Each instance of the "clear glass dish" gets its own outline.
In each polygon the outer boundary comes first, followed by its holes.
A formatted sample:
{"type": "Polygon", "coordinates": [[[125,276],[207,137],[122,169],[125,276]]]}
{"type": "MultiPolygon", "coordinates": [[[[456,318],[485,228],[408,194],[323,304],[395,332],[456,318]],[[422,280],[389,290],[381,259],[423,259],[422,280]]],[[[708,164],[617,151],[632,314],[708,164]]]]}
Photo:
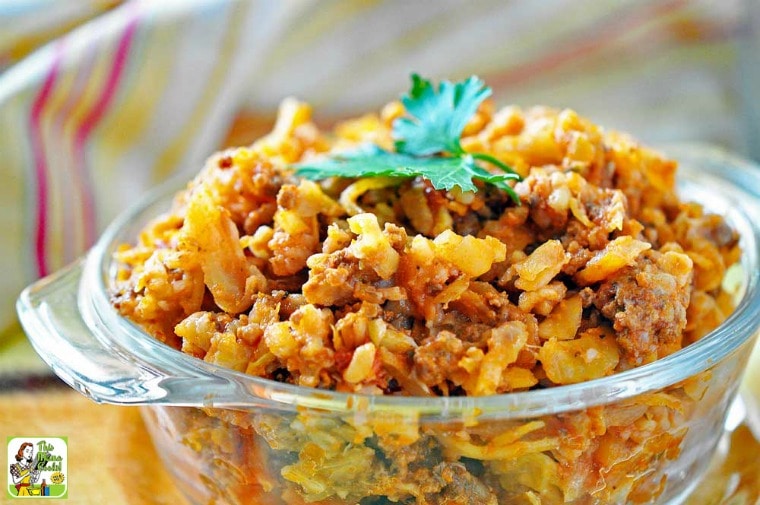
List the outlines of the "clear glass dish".
{"type": "Polygon", "coordinates": [[[119,244],[131,240],[148,219],[167,209],[176,185],[158,189],[115,221],[85,259],[25,289],[18,302],[19,317],[35,349],[63,380],[97,402],[144,406],[144,418],[160,455],[192,503],[273,504],[496,503],[547,504],[681,503],[698,484],[718,443],[760,325],[760,167],[705,147],[671,147],[668,152],[681,162],[678,186],[684,200],[701,202],[708,210],[722,214],[741,234],[742,261],[732,276],[739,305],[720,327],[696,343],[659,361],[603,379],[549,389],[484,397],[425,398],[353,395],[293,386],[246,375],[204,362],[161,344],[114,310],[106,292],[113,275],[112,253],[119,244]],[[553,455],[562,452],[562,466],[553,455]]]}

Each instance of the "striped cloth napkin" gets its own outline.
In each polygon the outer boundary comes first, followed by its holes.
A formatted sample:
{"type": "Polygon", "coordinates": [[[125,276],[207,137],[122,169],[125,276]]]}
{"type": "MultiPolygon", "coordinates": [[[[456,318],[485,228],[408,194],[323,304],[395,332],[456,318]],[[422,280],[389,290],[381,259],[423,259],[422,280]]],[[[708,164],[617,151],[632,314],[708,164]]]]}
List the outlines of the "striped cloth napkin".
{"type": "Polygon", "coordinates": [[[573,108],[599,123],[628,131],[648,142],[681,140],[713,142],[739,152],[747,144],[739,66],[752,1],[550,0],[542,2],[485,0],[365,1],[269,0],[247,1],[196,0],[47,2],[40,0],[0,1],[0,207],[2,278],[0,282],[0,337],[7,341],[17,328],[14,301],[24,286],[83,255],[109,221],[151,187],[173,175],[189,178],[201,168],[204,158],[227,141],[250,142],[245,125],[269,125],[279,100],[293,94],[312,103],[322,124],[378,107],[406,88],[412,70],[436,79],[480,75],[495,91],[496,103],[541,104],[573,108]]]}

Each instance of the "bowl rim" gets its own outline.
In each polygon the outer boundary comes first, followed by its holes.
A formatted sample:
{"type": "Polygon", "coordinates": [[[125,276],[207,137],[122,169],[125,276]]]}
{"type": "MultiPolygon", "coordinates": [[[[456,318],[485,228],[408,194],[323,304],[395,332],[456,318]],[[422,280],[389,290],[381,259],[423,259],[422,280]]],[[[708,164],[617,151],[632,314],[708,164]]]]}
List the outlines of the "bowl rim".
{"type": "MultiPolygon", "coordinates": [[[[222,379],[236,386],[234,398],[199,397],[195,406],[233,407],[242,408],[263,403],[275,409],[290,410],[306,407],[328,411],[349,412],[388,412],[408,416],[421,416],[450,419],[454,416],[476,413],[479,418],[495,415],[501,418],[521,418],[562,413],[615,402],[668,387],[704,371],[719,363],[757,334],[760,326],[760,229],[752,218],[760,208],[760,179],[760,168],[744,160],[710,149],[689,146],[686,150],[674,146],[679,165],[678,177],[679,191],[684,187],[722,195],[721,203],[732,225],[739,228],[743,253],[741,263],[747,275],[740,300],[732,314],[717,328],[696,342],[662,359],[599,379],[542,389],[485,396],[431,397],[380,395],[338,392],[282,383],[240,372],[200,360],[162,343],[120,314],[110,303],[106,285],[115,265],[111,257],[116,246],[124,241],[120,236],[127,228],[146,223],[146,218],[155,218],[156,214],[145,214],[159,206],[168,204],[179,186],[176,178],[154,189],[116,218],[105,230],[87,258],[79,292],[79,306],[86,323],[101,341],[131,355],[139,366],[157,369],[167,379],[174,379],[191,387],[193,379],[204,378],[222,379]],[[724,177],[727,169],[741,172],[747,181],[724,177]],[[101,318],[101,324],[94,324],[92,317],[101,318]],[[700,165],[700,170],[692,169],[691,164],[700,165]],[[171,375],[181,369],[179,377],[171,375]]],[[[171,405],[194,405],[186,400],[174,401],[172,392],[167,390],[166,396],[156,403],[171,405]]]]}

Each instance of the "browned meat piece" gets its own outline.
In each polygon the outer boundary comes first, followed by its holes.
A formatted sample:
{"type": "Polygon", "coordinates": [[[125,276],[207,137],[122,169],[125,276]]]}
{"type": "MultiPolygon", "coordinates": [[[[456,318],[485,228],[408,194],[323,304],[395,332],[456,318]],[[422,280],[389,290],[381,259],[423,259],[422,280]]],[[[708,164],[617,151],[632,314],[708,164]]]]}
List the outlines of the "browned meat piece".
{"type": "Polygon", "coordinates": [[[441,331],[420,346],[414,354],[414,369],[418,378],[428,385],[433,386],[443,383],[447,378],[451,377],[456,369],[465,349],[461,340],[454,334],[448,331],[441,331]]]}
{"type": "Polygon", "coordinates": [[[686,311],[690,298],[690,285],[692,277],[692,261],[682,253],[670,252],[663,254],[651,251],[642,254],[633,267],[626,267],[600,285],[593,302],[603,315],[611,320],[617,333],[616,337],[631,364],[638,365],[649,362],[671,353],[680,348],[683,331],[686,325],[686,311]]]}
{"type": "Polygon", "coordinates": [[[446,484],[442,491],[429,499],[430,505],[454,505],[469,504],[498,505],[497,497],[489,487],[468,471],[462,463],[442,463],[436,467],[435,471],[446,484]]]}

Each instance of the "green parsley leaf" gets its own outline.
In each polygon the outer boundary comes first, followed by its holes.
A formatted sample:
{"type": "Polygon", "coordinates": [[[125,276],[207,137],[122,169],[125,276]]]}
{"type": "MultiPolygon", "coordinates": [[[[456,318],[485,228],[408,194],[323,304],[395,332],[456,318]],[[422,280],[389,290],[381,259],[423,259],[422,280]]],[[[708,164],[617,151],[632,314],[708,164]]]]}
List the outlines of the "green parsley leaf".
{"type": "Polygon", "coordinates": [[[519,200],[511,187],[505,182],[509,180],[519,180],[519,175],[513,173],[499,174],[492,174],[477,165],[473,155],[453,156],[420,157],[388,152],[373,144],[366,144],[358,149],[335,154],[328,158],[305,162],[297,165],[296,175],[312,180],[320,180],[332,177],[356,178],[361,177],[386,177],[409,178],[420,176],[429,180],[436,190],[449,190],[458,185],[462,191],[477,191],[473,178],[489,183],[505,191],[519,204],[519,200]]]}
{"type": "Polygon", "coordinates": [[[442,81],[437,92],[431,82],[413,73],[412,78],[412,88],[408,95],[402,96],[402,102],[411,118],[399,118],[394,122],[392,133],[395,140],[395,148],[397,152],[419,156],[427,156],[444,152],[455,155],[464,153],[460,143],[460,137],[467,123],[477,110],[479,106],[491,93],[491,89],[485,86],[484,82],[477,77],[473,76],[462,82],[454,84],[447,81],[442,81]]]}
{"type": "Polygon", "coordinates": [[[336,176],[353,178],[383,176],[387,177],[410,178],[421,176],[431,181],[435,189],[450,189],[457,185],[464,191],[477,191],[471,179],[471,175],[464,165],[466,161],[459,157],[418,157],[386,151],[373,144],[367,144],[358,149],[337,154],[326,159],[298,164],[297,175],[313,180],[318,180],[336,176]]]}
{"type": "Polygon", "coordinates": [[[477,191],[477,187],[473,181],[478,180],[493,185],[507,193],[518,206],[521,202],[507,180],[520,180],[520,176],[498,159],[486,153],[466,153],[461,145],[460,139],[465,126],[482,102],[492,93],[479,78],[474,76],[455,84],[444,80],[436,90],[430,81],[413,74],[411,91],[401,99],[411,117],[398,118],[394,121],[392,133],[396,152],[388,152],[373,144],[363,146],[355,150],[337,153],[325,158],[296,164],[296,175],[313,180],[335,177],[357,178],[362,177],[383,177],[410,178],[419,176],[429,180],[434,188],[440,190],[450,190],[457,186],[463,191],[477,191]],[[500,168],[505,173],[497,174],[489,172],[479,165],[478,161],[486,162],[500,168]]]}
{"type": "Polygon", "coordinates": [[[406,164],[417,159],[408,156],[390,153],[373,144],[365,144],[357,149],[333,154],[327,158],[304,162],[297,165],[296,175],[312,180],[319,180],[331,177],[340,177],[351,178],[384,176],[399,177],[413,177],[414,173],[406,169],[406,164]]]}

